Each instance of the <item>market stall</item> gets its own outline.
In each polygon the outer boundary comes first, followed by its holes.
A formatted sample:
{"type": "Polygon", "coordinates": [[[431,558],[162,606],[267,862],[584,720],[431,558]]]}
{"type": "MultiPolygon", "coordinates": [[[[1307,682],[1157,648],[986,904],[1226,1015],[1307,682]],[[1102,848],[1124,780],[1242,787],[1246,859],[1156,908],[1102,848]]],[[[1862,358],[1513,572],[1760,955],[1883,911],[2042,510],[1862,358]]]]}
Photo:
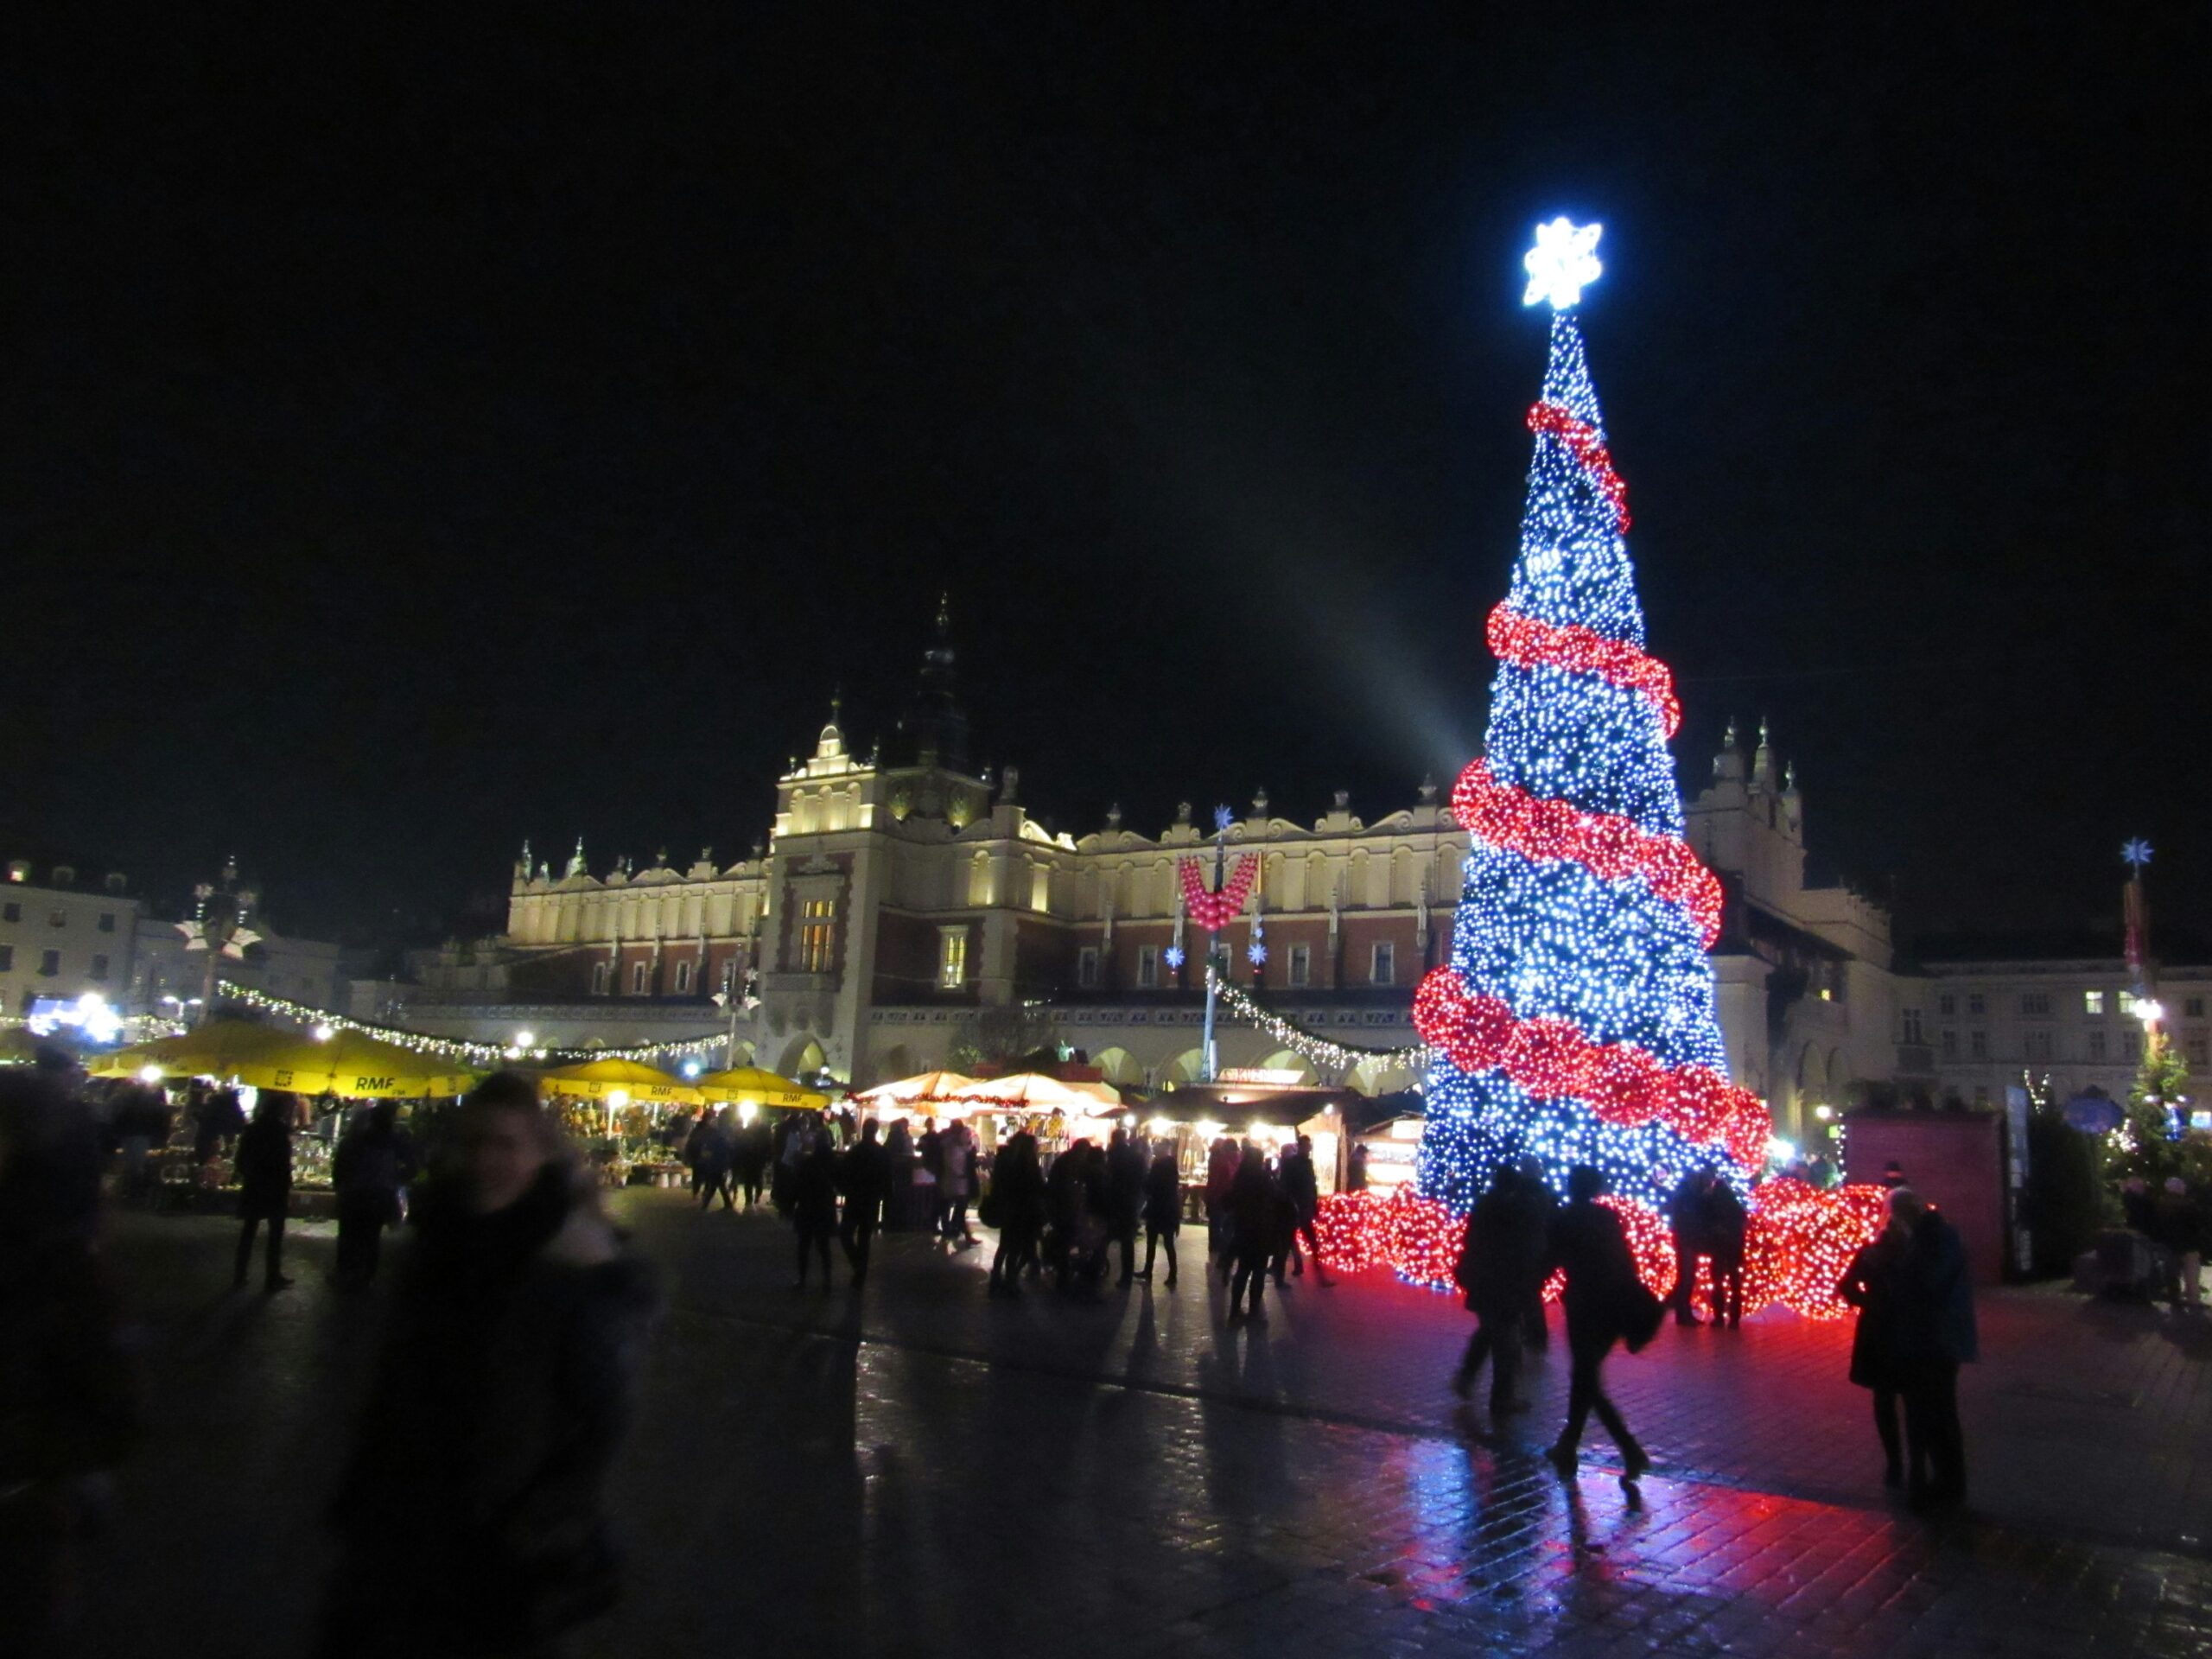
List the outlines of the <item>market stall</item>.
{"type": "Polygon", "coordinates": [[[704,1099],[699,1089],[639,1060],[604,1058],[553,1068],[538,1074],[541,1090],[555,1103],[564,1127],[584,1143],[602,1179],[615,1185],[629,1181],[634,1170],[649,1184],[673,1184],[683,1179],[683,1166],[658,1141],[655,1133],[662,1114],[672,1106],[700,1106],[704,1099]]]}

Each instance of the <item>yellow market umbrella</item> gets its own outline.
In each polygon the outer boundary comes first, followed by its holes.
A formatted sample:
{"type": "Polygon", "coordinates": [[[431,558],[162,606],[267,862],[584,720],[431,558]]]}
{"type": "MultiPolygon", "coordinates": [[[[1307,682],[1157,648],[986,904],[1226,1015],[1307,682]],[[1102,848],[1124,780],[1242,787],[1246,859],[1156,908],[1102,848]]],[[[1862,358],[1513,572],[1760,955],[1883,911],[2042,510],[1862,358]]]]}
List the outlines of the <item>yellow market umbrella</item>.
{"type": "Polygon", "coordinates": [[[95,1077],[135,1076],[149,1065],[159,1068],[164,1077],[230,1077],[249,1061],[299,1040],[296,1033],[256,1021],[222,1018],[207,1020],[191,1031],[115,1052],[102,1058],[88,1069],[95,1077]]]}
{"type": "Polygon", "coordinates": [[[621,1103],[613,1098],[619,1094],[629,1103],[649,1105],[698,1104],[702,1099],[702,1090],[680,1082],[656,1068],[634,1060],[609,1058],[579,1063],[548,1070],[540,1075],[546,1093],[621,1103]]]}
{"type": "Polygon", "coordinates": [[[858,1100],[878,1105],[906,1104],[919,1101],[944,1099],[976,1080],[963,1074],[948,1071],[937,1071],[887,1083],[861,1092],[858,1100]]]}
{"type": "Polygon", "coordinates": [[[755,1067],[741,1067],[710,1073],[697,1079],[696,1093],[707,1100],[721,1103],[752,1103],[769,1106],[819,1110],[830,1105],[829,1095],[807,1089],[777,1074],[755,1067]]]}
{"type": "Polygon", "coordinates": [[[474,1084],[475,1075],[450,1059],[391,1043],[351,1029],[336,1032],[326,1041],[302,1036],[248,1058],[234,1069],[240,1080],[257,1087],[291,1090],[308,1095],[334,1094],[344,1098],[436,1097],[460,1095],[474,1084]]]}

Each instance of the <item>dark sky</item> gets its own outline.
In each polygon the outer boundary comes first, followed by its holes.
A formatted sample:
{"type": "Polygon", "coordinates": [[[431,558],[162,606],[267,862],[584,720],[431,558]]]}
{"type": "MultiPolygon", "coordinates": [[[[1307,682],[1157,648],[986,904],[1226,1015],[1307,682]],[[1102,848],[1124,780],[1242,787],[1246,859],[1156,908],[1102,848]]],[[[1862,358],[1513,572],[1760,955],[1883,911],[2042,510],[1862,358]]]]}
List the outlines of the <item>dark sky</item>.
{"type": "Polygon", "coordinates": [[[408,29],[372,8],[253,8],[248,22],[11,23],[0,493],[11,686],[0,707],[0,829],[175,888],[234,849],[264,876],[277,922],[305,931],[455,918],[531,836],[542,853],[735,855],[765,827],[774,772],[810,741],[838,683],[857,742],[889,723],[948,587],[981,759],[1020,764],[1032,807],[1081,832],[1116,798],[1149,830],[1184,797],[1315,813],[1340,785],[1372,817],[1461,765],[1480,734],[1490,664],[1479,629],[1512,558],[1544,328],[1519,302],[1519,258],[1538,218],[1601,219],[1607,271],[1583,309],[1657,652],[1684,684],[1683,774],[1694,783],[1726,716],[1768,715],[1801,772],[1817,849],[1928,929],[2080,924],[2113,908],[2124,836],[2152,838],[2161,915],[2194,922],[2212,894],[2203,396],[2186,362],[2204,332],[2207,12],[2191,5],[2044,8],[2032,27],[1922,4],[1834,8],[1825,26],[1746,8],[1411,6],[548,6],[408,29]]]}

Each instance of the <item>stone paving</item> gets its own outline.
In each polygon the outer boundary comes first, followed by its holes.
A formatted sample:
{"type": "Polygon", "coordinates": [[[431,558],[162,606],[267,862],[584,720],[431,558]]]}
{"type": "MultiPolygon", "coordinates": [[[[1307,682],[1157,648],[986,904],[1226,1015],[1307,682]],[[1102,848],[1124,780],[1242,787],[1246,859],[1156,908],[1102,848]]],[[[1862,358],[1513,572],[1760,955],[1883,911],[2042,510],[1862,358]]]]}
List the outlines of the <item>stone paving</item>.
{"type": "MultiPolygon", "coordinates": [[[[1040,1290],[1008,1302],[982,1295],[983,1250],[950,1255],[916,1237],[887,1238],[865,1293],[790,1290],[790,1233],[767,1216],[698,1215],[673,1194],[638,1192],[620,1203],[672,1296],[614,1496],[632,1563],[626,1606],[579,1645],[593,1659],[796,1649],[813,1655],[1372,1654],[1510,1651],[1581,1654],[2202,1654],[2212,1642],[2207,1413],[2212,1409],[2212,1334],[2155,1311],[2097,1307],[2050,1291],[1992,1293],[1981,1303],[1986,1359],[1961,1384],[1976,1491],[1971,1516],[1930,1525],[1885,1503],[1864,1395],[1841,1380],[1849,1327],[1763,1317],[1737,1333],[1674,1331],[1608,1370],[1616,1396],[1660,1465],[1634,1491],[1610,1478],[1602,1430],[1572,1485],[1535,1455],[1558,1421],[1563,1365],[1529,1378],[1537,1408],[1502,1437],[1442,1387],[1469,1323],[1452,1301],[1374,1276],[1270,1296],[1266,1325],[1231,1332],[1194,1261],[1179,1284],[1072,1302],[1040,1290]]],[[[128,1216],[113,1244],[155,1388],[155,1433],[129,1470],[82,1651],[297,1654],[325,1558],[316,1522],[373,1336],[374,1309],[327,1294],[327,1229],[301,1228],[293,1291],[273,1300],[229,1294],[223,1223],[128,1216]]]]}

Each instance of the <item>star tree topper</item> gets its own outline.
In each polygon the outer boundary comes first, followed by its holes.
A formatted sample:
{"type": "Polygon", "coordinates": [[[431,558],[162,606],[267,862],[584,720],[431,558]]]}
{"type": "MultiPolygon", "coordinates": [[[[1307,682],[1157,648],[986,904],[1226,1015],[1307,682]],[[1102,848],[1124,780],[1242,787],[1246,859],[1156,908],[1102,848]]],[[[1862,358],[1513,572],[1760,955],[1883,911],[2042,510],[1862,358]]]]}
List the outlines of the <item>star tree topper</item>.
{"type": "Polygon", "coordinates": [[[1596,223],[1577,227],[1563,216],[1536,227],[1536,245],[1523,258],[1529,278],[1523,305],[1547,300],[1556,312],[1577,304],[1582,289],[1600,276],[1603,267],[1593,251],[1603,228],[1596,223]]]}

